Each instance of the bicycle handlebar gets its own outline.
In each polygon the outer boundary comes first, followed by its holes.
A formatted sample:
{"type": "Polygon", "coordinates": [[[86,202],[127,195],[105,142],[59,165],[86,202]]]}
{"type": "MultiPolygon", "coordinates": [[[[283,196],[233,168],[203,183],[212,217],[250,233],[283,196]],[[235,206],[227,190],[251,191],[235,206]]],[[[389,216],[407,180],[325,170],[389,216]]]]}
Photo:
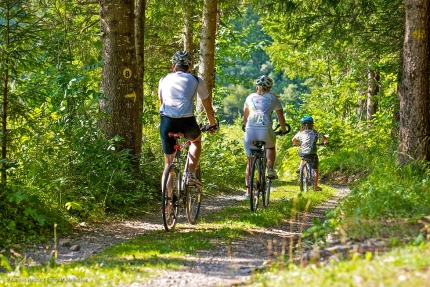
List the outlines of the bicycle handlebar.
{"type": "MultiPolygon", "coordinates": [[[[276,131],[280,128],[280,124],[276,124],[278,125],[273,129],[276,135],[283,135],[287,134],[291,131],[291,127],[288,123],[284,124],[286,125],[286,131],[284,132],[281,131],[283,130],[276,131]]],[[[245,132],[246,130],[245,126],[246,125],[242,124],[242,131],[245,132]]]]}
{"type": "Polygon", "coordinates": [[[287,123],[285,125],[286,127],[286,131],[284,132],[281,130],[277,131],[277,130],[280,126],[280,124],[277,124],[277,125],[274,129],[275,134],[278,135],[283,135],[288,134],[291,130],[291,128],[289,124],[287,123]]]}
{"type": "Polygon", "coordinates": [[[219,119],[216,117],[215,116],[216,124],[214,126],[210,126],[210,124],[200,124],[200,130],[203,131],[214,132],[219,129],[219,119]]]}

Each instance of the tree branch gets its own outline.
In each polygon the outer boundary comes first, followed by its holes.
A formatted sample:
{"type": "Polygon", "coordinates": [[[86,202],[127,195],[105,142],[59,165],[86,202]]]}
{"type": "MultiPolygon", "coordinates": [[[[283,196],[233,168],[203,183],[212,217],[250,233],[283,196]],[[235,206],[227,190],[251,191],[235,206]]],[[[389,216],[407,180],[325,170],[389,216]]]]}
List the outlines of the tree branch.
{"type": "Polygon", "coordinates": [[[80,0],[82,1],[77,1],[79,5],[88,5],[95,4],[99,4],[99,0],[80,0]]]}

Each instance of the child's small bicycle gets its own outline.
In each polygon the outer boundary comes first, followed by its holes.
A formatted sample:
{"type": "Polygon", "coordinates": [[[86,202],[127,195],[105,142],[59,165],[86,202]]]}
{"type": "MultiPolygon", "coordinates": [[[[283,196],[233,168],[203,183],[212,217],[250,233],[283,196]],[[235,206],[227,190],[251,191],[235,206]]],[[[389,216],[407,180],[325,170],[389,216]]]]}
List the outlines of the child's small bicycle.
{"type": "MultiPolygon", "coordinates": [[[[300,168],[300,174],[299,178],[300,186],[300,191],[303,192],[307,192],[311,187],[313,190],[314,184],[314,171],[312,167],[313,165],[313,160],[310,158],[305,157],[301,157],[302,161],[305,163],[301,163],[300,168]]],[[[324,142],[320,143],[317,143],[317,145],[324,145],[324,142]]]]}

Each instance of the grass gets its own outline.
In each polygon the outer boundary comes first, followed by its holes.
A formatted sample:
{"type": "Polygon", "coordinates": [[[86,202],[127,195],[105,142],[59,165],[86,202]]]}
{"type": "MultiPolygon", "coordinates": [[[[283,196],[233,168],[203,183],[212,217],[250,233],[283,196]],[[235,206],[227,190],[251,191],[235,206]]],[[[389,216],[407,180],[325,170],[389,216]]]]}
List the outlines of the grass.
{"type": "MultiPolygon", "coordinates": [[[[352,254],[351,259],[342,261],[332,261],[328,264],[313,264],[302,266],[290,264],[288,256],[279,258],[267,265],[266,269],[252,274],[252,286],[412,286],[430,286],[430,244],[426,242],[425,233],[430,234],[429,200],[428,193],[430,180],[428,169],[420,169],[412,166],[398,167],[388,160],[367,171],[367,177],[355,182],[353,192],[330,213],[327,225],[316,225],[314,243],[318,242],[325,233],[334,230],[340,230],[355,239],[372,238],[384,238],[387,246],[397,248],[384,254],[352,254]]],[[[187,224],[179,224],[175,232],[154,231],[106,249],[101,253],[86,260],[58,266],[53,259],[49,265],[26,267],[21,257],[13,269],[2,256],[2,267],[10,272],[0,276],[0,286],[68,286],[129,285],[133,283],[145,282],[165,269],[176,270],[192,264],[192,256],[198,256],[199,252],[212,250],[221,244],[228,245],[259,230],[278,225],[286,224],[301,211],[310,210],[320,203],[326,201],[335,193],[334,189],[324,186],[324,192],[299,193],[297,181],[277,182],[269,208],[253,213],[249,211],[249,201],[244,201],[215,213],[211,213],[202,218],[198,225],[191,227],[187,224]]]]}
{"type": "Polygon", "coordinates": [[[318,265],[314,264],[303,267],[291,264],[290,265],[278,264],[274,266],[268,271],[258,274],[253,279],[253,283],[249,286],[269,286],[273,287],[284,286],[304,286],[311,287],[316,286],[320,287],[325,286],[335,287],[352,286],[382,286],[386,287],[393,286],[402,286],[419,287],[430,286],[430,242],[416,247],[410,246],[396,249],[382,255],[373,256],[369,253],[364,256],[355,256],[352,260],[337,262],[332,261],[329,265],[318,265]]]}
{"type": "Polygon", "coordinates": [[[188,224],[179,225],[175,232],[154,231],[108,248],[99,254],[86,260],[65,265],[57,265],[53,259],[50,265],[27,267],[19,263],[13,269],[4,262],[3,266],[11,272],[0,276],[0,286],[15,286],[17,281],[21,286],[35,286],[68,285],[75,286],[126,285],[135,282],[143,282],[165,269],[175,270],[192,263],[188,256],[195,256],[198,251],[210,250],[221,244],[229,244],[263,227],[270,227],[289,220],[298,210],[302,210],[311,203],[311,207],[329,199],[335,193],[334,189],[327,186],[323,192],[315,193],[311,192],[298,196],[298,186],[280,182],[273,193],[270,208],[253,213],[249,211],[249,201],[243,201],[218,212],[205,215],[199,224],[191,228],[188,224]]]}

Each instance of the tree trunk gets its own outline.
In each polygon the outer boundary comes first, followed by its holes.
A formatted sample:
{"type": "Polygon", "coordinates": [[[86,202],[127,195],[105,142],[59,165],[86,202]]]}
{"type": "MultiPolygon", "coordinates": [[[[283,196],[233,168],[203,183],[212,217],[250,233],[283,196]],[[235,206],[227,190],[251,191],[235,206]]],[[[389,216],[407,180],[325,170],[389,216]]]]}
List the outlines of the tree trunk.
{"type": "MultiPolygon", "coordinates": [[[[1,75],[2,73],[3,87],[3,94],[2,111],[1,116],[2,128],[0,137],[1,149],[1,159],[2,163],[0,163],[1,179],[1,184],[6,185],[7,178],[6,171],[6,162],[2,162],[7,160],[8,136],[7,124],[8,112],[9,78],[9,60],[7,57],[2,64],[4,68],[5,67],[3,71],[0,70],[1,75]]],[[[10,24],[9,18],[10,14],[9,8],[9,4],[6,9],[7,16],[5,28],[5,36],[3,45],[5,50],[9,50],[10,40],[10,33],[9,35],[10,28],[10,24]]]]}
{"type": "Polygon", "coordinates": [[[398,154],[398,164],[405,164],[415,159],[422,160],[430,160],[430,145],[429,141],[430,133],[430,117],[429,112],[430,108],[429,91],[429,28],[430,0],[406,0],[405,5],[406,16],[405,27],[405,34],[403,50],[403,66],[400,100],[400,128],[398,154]]]}
{"type": "MultiPolygon", "coordinates": [[[[4,72],[3,81],[3,98],[2,109],[3,111],[1,115],[2,127],[1,135],[0,139],[2,152],[1,153],[1,160],[6,160],[7,158],[8,133],[7,128],[7,123],[8,101],[8,89],[9,75],[9,71],[7,67],[4,72]]],[[[7,178],[6,173],[5,163],[0,163],[1,177],[1,183],[5,186],[7,178]]],[[[9,64],[6,58],[5,63],[6,67],[9,64]]],[[[8,38],[6,41],[8,42],[8,38]]]]}
{"type": "MultiPolygon", "coordinates": [[[[205,83],[211,99],[215,81],[215,42],[217,22],[217,0],[204,0],[203,6],[202,29],[201,39],[200,46],[200,55],[199,76],[203,79],[205,83]]],[[[202,105],[199,100],[197,106],[197,111],[200,112],[204,110],[202,105]]]]}
{"type": "Polygon", "coordinates": [[[104,62],[102,73],[101,90],[104,94],[104,99],[100,100],[99,104],[102,111],[106,113],[106,117],[102,125],[107,137],[112,138],[118,136],[122,139],[117,144],[117,150],[130,150],[131,155],[138,155],[141,151],[142,130],[139,118],[139,109],[142,90],[142,84],[139,80],[136,58],[136,54],[134,20],[134,1],[100,0],[100,15],[102,34],[102,42],[103,44],[102,55],[104,62]]]}
{"type": "MultiPolygon", "coordinates": [[[[146,4],[146,0],[136,0],[135,23],[135,39],[136,51],[137,73],[137,80],[140,90],[136,95],[136,101],[139,106],[139,111],[143,112],[143,100],[144,92],[143,88],[144,84],[144,40],[145,20],[146,4]]],[[[142,137],[140,134],[137,138],[142,137]]],[[[141,134],[141,128],[140,131],[141,134]]]]}
{"type": "Polygon", "coordinates": [[[194,53],[193,32],[193,25],[192,25],[194,1],[192,0],[187,0],[184,9],[185,9],[184,30],[184,50],[187,51],[194,59],[194,53]]]}
{"type": "Polygon", "coordinates": [[[367,103],[367,116],[366,118],[368,121],[373,119],[373,117],[376,113],[378,104],[377,95],[379,91],[379,87],[380,75],[378,71],[375,71],[371,69],[369,69],[368,74],[368,82],[367,103]]]}
{"type": "Polygon", "coordinates": [[[364,92],[363,91],[359,99],[358,100],[358,107],[357,111],[358,115],[360,121],[363,120],[363,116],[366,104],[366,96],[364,92]]]}

